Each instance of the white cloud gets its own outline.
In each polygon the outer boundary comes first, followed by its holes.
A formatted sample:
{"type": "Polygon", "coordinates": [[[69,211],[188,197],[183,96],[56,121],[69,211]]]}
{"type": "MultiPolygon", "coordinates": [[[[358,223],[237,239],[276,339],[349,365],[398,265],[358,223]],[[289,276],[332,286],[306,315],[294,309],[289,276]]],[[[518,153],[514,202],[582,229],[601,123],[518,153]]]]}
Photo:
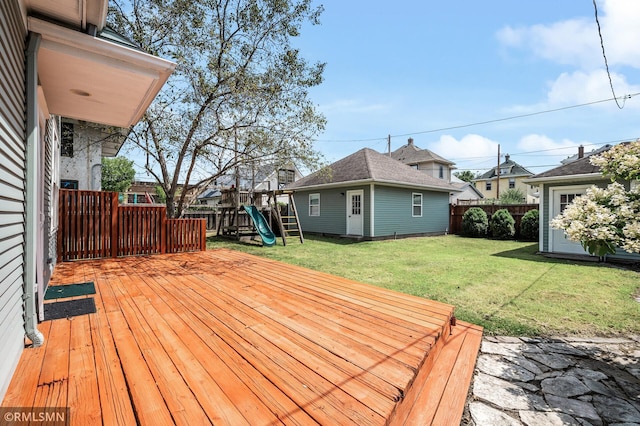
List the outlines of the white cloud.
{"type": "MultiPolygon", "coordinates": [[[[547,97],[548,102],[550,106],[565,105],[570,105],[586,103],[598,100],[608,99],[613,97],[608,77],[604,70],[596,70],[589,72],[577,71],[570,73],[563,73],[554,81],[550,85],[547,97]]],[[[619,97],[625,95],[640,92],[640,85],[630,85],[623,74],[611,73],[611,80],[617,96],[619,97]]],[[[633,106],[640,107],[637,102],[630,102],[629,106],[633,106]]],[[[600,105],[605,106],[615,107],[613,102],[600,105]]]]}
{"type": "Polygon", "coordinates": [[[497,39],[507,47],[524,48],[531,50],[537,56],[557,63],[587,66],[593,66],[599,64],[599,50],[594,50],[599,44],[595,22],[591,22],[584,19],[575,19],[555,23],[548,25],[534,25],[530,27],[522,27],[518,28],[506,27],[497,32],[497,39]]]}
{"type": "Polygon", "coordinates": [[[441,156],[452,161],[456,161],[456,159],[473,160],[483,161],[497,156],[498,143],[487,138],[476,134],[469,134],[458,140],[450,135],[442,135],[438,141],[430,144],[429,149],[441,156]]]}
{"type": "MultiPolygon", "coordinates": [[[[515,28],[508,26],[498,31],[496,35],[500,43],[507,47],[529,49],[538,57],[558,63],[572,65],[584,69],[601,68],[604,64],[595,19],[591,13],[589,17],[566,20],[544,25],[543,24],[515,28]]],[[[610,67],[619,65],[640,68],[640,44],[636,41],[640,39],[640,3],[636,0],[606,0],[598,2],[599,18],[605,49],[610,67]]]]}
{"type": "Polygon", "coordinates": [[[544,135],[536,134],[530,134],[521,138],[517,145],[518,148],[527,153],[535,152],[550,156],[566,157],[577,153],[577,146],[582,145],[588,145],[588,142],[578,142],[567,139],[556,141],[544,135]]]}

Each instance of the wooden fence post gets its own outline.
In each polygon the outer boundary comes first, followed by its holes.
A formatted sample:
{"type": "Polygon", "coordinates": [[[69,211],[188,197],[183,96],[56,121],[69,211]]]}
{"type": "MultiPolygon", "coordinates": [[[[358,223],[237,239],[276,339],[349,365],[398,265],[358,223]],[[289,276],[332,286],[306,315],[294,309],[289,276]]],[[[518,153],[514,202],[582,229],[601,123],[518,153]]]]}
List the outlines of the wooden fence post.
{"type": "Polygon", "coordinates": [[[118,208],[119,204],[117,192],[112,192],[111,195],[111,257],[116,259],[118,255],[119,237],[118,224],[119,226],[118,215],[118,208]]]}
{"type": "Polygon", "coordinates": [[[169,222],[168,221],[166,211],[166,206],[165,208],[161,215],[162,216],[161,227],[161,239],[160,237],[161,245],[161,253],[164,254],[167,252],[167,240],[169,232],[168,233],[167,227],[169,222]]]}
{"type": "Polygon", "coordinates": [[[200,229],[201,235],[201,239],[200,250],[202,251],[206,251],[206,237],[207,223],[207,219],[201,219],[201,225],[200,229]]]}

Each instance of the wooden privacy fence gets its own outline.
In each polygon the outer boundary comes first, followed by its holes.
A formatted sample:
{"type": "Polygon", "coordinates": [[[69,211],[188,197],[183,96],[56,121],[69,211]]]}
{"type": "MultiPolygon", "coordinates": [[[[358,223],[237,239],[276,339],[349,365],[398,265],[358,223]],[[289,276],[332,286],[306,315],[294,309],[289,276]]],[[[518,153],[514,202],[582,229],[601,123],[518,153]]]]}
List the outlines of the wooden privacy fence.
{"type": "Polygon", "coordinates": [[[539,204],[527,204],[497,205],[489,204],[487,205],[450,205],[450,222],[449,233],[454,234],[460,234],[462,231],[462,221],[464,213],[472,207],[477,207],[484,210],[489,218],[497,211],[501,209],[507,209],[514,219],[515,223],[516,235],[519,235],[520,229],[521,219],[528,211],[539,208],[539,204]]]}
{"type": "Polygon", "coordinates": [[[57,261],[167,253],[206,250],[206,219],[167,219],[165,206],[119,205],[117,192],[74,190],[61,189],[59,193],[59,223],[57,237],[57,261]]]}

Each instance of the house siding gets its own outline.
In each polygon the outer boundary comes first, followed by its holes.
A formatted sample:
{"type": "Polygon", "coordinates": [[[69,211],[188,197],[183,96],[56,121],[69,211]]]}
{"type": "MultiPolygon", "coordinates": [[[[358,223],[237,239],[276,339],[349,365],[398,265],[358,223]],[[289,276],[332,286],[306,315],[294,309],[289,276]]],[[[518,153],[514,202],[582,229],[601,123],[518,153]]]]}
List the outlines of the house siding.
{"type": "Polygon", "coordinates": [[[445,233],[449,225],[449,193],[407,189],[375,185],[375,210],[374,214],[375,222],[375,237],[384,237],[396,235],[403,235],[433,233],[445,233]],[[422,217],[412,217],[412,193],[422,193],[422,217]]]}
{"type": "Polygon", "coordinates": [[[358,190],[364,190],[363,213],[364,213],[363,222],[363,236],[370,237],[370,193],[369,186],[353,186],[355,187],[335,188],[329,189],[296,191],[294,197],[302,231],[321,234],[342,235],[346,234],[346,195],[347,191],[358,190]],[[309,194],[315,194],[320,193],[320,216],[309,216],[309,194]]]}
{"type": "Polygon", "coordinates": [[[26,165],[25,118],[26,114],[25,99],[25,61],[24,54],[26,34],[18,2],[12,1],[7,2],[3,1],[0,6],[0,192],[2,200],[0,210],[0,343],[0,401],[3,398],[24,346],[23,297],[25,210],[25,173],[26,165]]]}

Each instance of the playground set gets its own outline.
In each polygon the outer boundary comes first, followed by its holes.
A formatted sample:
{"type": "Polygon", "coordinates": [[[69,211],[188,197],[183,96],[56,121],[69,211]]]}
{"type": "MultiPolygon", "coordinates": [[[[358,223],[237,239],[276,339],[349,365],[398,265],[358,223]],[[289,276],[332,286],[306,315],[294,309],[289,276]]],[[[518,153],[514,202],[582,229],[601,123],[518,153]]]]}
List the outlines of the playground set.
{"type": "Polygon", "coordinates": [[[219,217],[216,234],[220,236],[238,239],[259,236],[264,246],[270,247],[276,244],[277,238],[272,229],[274,225],[278,228],[283,244],[287,245],[287,238],[299,238],[300,242],[304,244],[304,237],[300,226],[293,193],[285,190],[257,191],[244,191],[233,188],[222,190],[221,202],[218,207],[219,217]],[[287,199],[286,212],[281,212],[278,199],[287,199]]]}

